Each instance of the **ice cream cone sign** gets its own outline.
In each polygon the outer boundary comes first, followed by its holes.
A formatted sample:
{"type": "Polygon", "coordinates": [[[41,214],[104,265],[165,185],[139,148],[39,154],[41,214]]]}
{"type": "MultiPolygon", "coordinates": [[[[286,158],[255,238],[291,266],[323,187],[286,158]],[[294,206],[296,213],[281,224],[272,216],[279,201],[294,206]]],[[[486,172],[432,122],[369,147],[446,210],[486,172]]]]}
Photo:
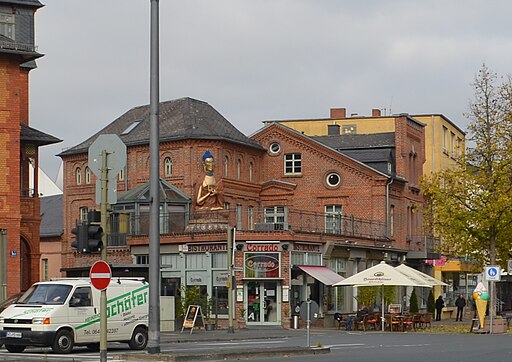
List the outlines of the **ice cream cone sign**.
{"type": "Polygon", "coordinates": [[[487,305],[487,304],[489,297],[487,290],[483,283],[479,282],[474,291],[473,292],[473,298],[474,298],[477,309],[480,325],[481,329],[484,325],[484,321],[487,305]]]}

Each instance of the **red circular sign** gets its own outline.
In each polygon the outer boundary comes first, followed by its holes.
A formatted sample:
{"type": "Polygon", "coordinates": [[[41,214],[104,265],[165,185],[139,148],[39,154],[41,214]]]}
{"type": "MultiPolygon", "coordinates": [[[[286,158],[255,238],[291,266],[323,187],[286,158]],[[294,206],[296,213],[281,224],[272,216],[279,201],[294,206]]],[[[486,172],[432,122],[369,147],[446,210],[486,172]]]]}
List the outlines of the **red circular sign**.
{"type": "Polygon", "coordinates": [[[90,276],[91,282],[94,287],[99,290],[105,290],[108,286],[111,280],[112,274],[110,266],[105,262],[100,260],[94,263],[90,270],[90,276]]]}

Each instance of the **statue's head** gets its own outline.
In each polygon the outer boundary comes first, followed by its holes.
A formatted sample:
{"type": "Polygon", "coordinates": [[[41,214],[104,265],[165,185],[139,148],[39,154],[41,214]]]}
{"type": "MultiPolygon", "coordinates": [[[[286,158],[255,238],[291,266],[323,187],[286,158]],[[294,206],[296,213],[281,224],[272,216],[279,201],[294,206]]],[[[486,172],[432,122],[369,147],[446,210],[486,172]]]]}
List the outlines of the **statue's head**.
{"type": "Polygon", "coordinates": [[[214,169],[214,158],[210,151],[208,149],[203,155],[202,157],[204,168],[207,173],[212,173],[214,169]]]}

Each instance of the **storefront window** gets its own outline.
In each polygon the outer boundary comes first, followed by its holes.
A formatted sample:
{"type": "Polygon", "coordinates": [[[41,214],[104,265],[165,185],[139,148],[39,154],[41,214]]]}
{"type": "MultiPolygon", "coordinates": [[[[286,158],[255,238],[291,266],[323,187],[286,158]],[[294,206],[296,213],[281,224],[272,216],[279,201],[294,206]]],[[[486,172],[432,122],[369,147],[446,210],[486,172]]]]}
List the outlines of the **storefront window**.
{"type": "MultiPolygon", "coordinates": [[[[343,294],[344,288],[340,287],[327,287],[327,311],[343,311],[344,292],[343,294]]],[[[328,261],[328,266],[334,271],[338,274],[344,277],[346,276],[346,259],[342,258],[333,258],[328,261]]]]}
{"type": "Polygon", "coordinates": [[[245,253],[244,262],[244,274],[245,278],[280,278],[280,253],[245,253]]]}

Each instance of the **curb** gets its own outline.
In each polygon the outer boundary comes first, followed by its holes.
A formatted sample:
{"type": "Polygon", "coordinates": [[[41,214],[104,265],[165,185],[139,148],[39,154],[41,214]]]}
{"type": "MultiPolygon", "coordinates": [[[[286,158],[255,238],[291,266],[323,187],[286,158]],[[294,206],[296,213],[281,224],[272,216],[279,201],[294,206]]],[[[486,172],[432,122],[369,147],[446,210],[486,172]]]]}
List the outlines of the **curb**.
{"type": "Polygon", "coordinates": [[[113,360],[120,361],[152,361],[167,362],[172,361],[176,362],[181,361],[221,360],[229,360],[245,358],[262,358],[271,357],[275,358],[276,356],[287,357],[299,355],[317,355],[330,353],[330,348],[325,348],[289,347],[284,348],[264,348],[254,351],[248,351],[245,349],[236,349],[225,351],[200,353],[194,352],[172,352],[156,354],[139,353],[135,354],[121,354],[113,356],[113,360]]]}

